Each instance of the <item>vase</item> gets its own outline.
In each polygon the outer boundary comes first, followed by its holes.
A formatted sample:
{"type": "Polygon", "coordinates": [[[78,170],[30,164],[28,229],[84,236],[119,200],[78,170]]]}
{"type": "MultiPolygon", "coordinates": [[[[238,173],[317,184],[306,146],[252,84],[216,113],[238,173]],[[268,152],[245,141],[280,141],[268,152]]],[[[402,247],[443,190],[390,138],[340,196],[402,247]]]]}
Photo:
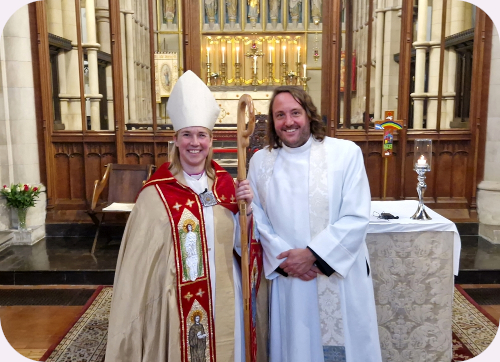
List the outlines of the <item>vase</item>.
{"type": "Polygon", "coordinates": [[[17,209],[18,221],[18,230],[21,231],[25,231],[27,230],[26,219],[28,208],[19,208],[17,209]]]}

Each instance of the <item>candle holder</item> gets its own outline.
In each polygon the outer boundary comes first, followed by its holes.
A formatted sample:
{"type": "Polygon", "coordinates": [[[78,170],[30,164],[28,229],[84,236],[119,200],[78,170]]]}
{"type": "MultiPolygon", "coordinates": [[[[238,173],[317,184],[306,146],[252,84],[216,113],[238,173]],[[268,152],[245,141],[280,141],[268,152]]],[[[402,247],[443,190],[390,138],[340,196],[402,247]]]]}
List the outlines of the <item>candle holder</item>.
{"type": "Polygon", "coordinates": [[[211,86],[212,85],[211,80],[211,63],[209,62],[206,63],[207,69],[207,86],[211,86]]]}
{"type": "Polygon", "coordinates": [[[425,173],[431,170],[432,150],[432,140],[428,139],[415,139],[414,162],[414,169],[418,175],[417,191],[419,199],[419,203],[416,211],[412,217],[411,215],[411,219],[416,220],[431,220],[431,217],[429,217],[425,210],[425,206],[423,200],[425,191],[427,186],[425,182],[425,173]]]}
{"type": "Polygon", "coordinates": [[[268,85],[273,85],[274,81],[273,67],[273,63],[271,62],[269,63],[268,64],[269,73],[268,76],[268,85]]]}
{"type": "Polygon", "coordinates": [[[307,82],[312,78],[310,77],[300,77],[301,82],[302,82],[303,88],[306,92],[307,88],[307,82]]]}
{"type": "Polygon", "coordinates": [[[298,86],[301,81],[301,78],[303,77],[299,77],[299,76],[301,72],[301,68],[302,62],[296,62],[296,69],[297,79],[298,80],[297,83],[298,86]]]}
{"type": "Polygon", "coordinates": [[[235,66],[235,84],[236,86],[240,86],[241,84],[241,63],[238,62],[234,64],[235,66]]]}
{"type": "Polygon", "coordinates": [[[224,86],[228,83],[226,83],[227,79],[226,71],[227,69],[227,63],[223,62],[220,66],[220,73],[221,85],[224,86]]]}
{"type": "Polygon", "coordinates": [[[255,65],[253,69],[253,74],[252,81],[251,85],[256,86],[260,85],[259,84],[258,81],[258,77],[257,73],[258,67],[255,65]]]}
{"type": "Polygon", "coordinates": [[[281,85],[286,85],[287,83],[287,82],[288,64],[285,62],[281,64],[282,75],[281,80],[281,85]]]}

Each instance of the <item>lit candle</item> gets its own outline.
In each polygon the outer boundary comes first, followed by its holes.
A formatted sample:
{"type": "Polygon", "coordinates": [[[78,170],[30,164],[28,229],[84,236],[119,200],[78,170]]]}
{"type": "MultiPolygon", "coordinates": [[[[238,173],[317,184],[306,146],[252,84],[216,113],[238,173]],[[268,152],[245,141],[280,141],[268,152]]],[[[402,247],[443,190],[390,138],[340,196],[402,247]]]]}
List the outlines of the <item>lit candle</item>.
{"type": "Polygon", "coordinates": [[[301,47],[299,45],[297,48],[297,62],[300,63],[300,51],[301,47]]]}
{"type": "Polygon", "coordinates": [[[239,63],[239,46],[237,46],[236,49],[236,63],[239,63]]]}
{"type": "Polygon", "coordinates": [[[225,47],[222,47],[222,63],[225,63],[225,47]]]}
{"type": "Polygon", "coordinates": [[[306,75],[306,64],[303,64],[303,76],[305,79],[306,75]]]}
{"type": "Polygon", "coordinates": [[[272,63],[272,53],[273,47],[271,46],[269,46],[269,63],[272,63]]]}
{"type": "Polygon", "coordinates": [[[208,47],[206,48],[207,52],[207,63],[210,63],[210,47],[208,47]]]}
{"type": "Polygon", "coordinates": [[[286,61],[286,46],[284,46],[282,47],[283,51],[283,55],[282,59],[283,57],[282,62],[285,63],[286,61]]]}
{"type": "Polygon", "coordinates": [[[419,159],[417,161],[417,165],[420,166],[425,166],[427,165],[426,158],[425,160],[424,155],[421,155],[419,159]]]}

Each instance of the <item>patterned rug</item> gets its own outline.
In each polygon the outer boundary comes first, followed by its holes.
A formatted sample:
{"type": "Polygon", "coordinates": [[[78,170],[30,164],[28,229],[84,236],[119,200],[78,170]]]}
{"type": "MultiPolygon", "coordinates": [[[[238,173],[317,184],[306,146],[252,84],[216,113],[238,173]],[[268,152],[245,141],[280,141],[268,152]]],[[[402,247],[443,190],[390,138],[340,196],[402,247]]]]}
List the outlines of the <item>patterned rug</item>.
{"type": "MultiPolygon", "coordinates": [[[[47,351],[40,361],[53,362],[100,362],[104,361],[107,334],[108,320],[112,294],[112,287],[100,287],[84,308],[85,312],[57,345],[47,351]]],[[[494,338],[498,328],[495,320],[467,295],[461,287],[456,286],[454,294],[453,317],[453,358],[452,362],[464,361],[470,359],[484,351],[494,338]]]]}
{"type": "Polygon", "coordinates": [[[78,320],[69,330],[61,341],[47,351],[40,361],[53,362],[100,362],[104,361],[106,346],[108,323],[108,319],[111,303],[112,291],[112,287],[99,287],[96,292],[83,308],[84,312],[78,320]]]}
{"type": "Polygon", "coordinates": [[[478,355],[486,349],[494,338],[498,329],[498,323],[465,292],[461,287],[457,285],[454,290],[453,319],[452,329],[453,333],[453,362],[460,361],[464,361],[478,355]]]}

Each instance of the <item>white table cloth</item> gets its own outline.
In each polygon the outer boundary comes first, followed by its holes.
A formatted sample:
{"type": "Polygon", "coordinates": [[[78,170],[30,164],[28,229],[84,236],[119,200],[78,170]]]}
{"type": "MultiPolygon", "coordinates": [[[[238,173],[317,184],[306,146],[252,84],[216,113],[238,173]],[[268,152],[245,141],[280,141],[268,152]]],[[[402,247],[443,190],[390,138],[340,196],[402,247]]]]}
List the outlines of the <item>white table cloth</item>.
{"type": "Polygon", "coordinates": [[[461,243],[455,224],[426,207],[427,212],[432,219],[427,221],[410,220],[418,205],[417,201],[396,201],[380,202],[372,202],[372,213],[388,212],[400,218],[393,220],[383,220],[371,217],[366,240],[369,251],[383,360],[394,362],[420,361],[433,362],[449,362],[452,357],[452,331],[453,274],[458,274],[458,269],[461,243]]]}

